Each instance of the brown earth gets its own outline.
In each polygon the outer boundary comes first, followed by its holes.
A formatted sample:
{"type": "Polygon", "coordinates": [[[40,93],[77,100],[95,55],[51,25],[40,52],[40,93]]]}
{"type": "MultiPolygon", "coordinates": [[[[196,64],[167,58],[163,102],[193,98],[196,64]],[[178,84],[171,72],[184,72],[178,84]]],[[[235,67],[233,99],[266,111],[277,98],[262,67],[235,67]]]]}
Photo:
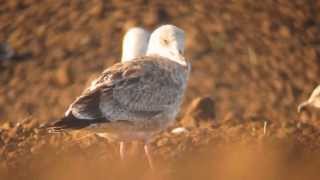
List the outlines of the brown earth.
{"type": "Polygon", "coordinates": [[[251,0],[179,1],[144,1],[140,0],[126,1],[119,0],[109,1],[96,0],[92,1],[20,0],[2,0],[0,7],[0,125],[0,179],[197,179],[319,179],[320,151],[320,113],[315,109],[308,109],[299,115],[296,110],[298,104],[307,98],[313,88],[317,85],[320,73],[320,1],[314,0],[297,1],[283,0],[255,1],[251,0]],[[106,68],[119,60],[121,53],[121,38],[128,28],[135,25],[143,26],[151,30],[164,23],[172,23],[184,29],[187,35],[186,56],[192,63],[192,72],[188,89],[181,114],[178,119],[184,119],[180,122],[189,128],[189,133],[175,135],[164,131],[151,143],[157,171],[151,172],[147,165],[140,148],[133,145],[129,150],[127,159],[124,163],[119,160],[116,143],[110,143],[96,136],[84,137],[85,133],[65,134],[48,134],[39,128],[39,124],[53,121],[62,116],[66,108],[91,80],[106,68]],[[199,97],[210,97],[214,99],[214,104],[200,105],[196,112],[189,112],[192,100],[199,97]],[[6,50],[3,45],[9,45],[15,54],[4,59],[6,50]],[[210,118],[202,117],[201,112],[213,110],[210,118]]]}

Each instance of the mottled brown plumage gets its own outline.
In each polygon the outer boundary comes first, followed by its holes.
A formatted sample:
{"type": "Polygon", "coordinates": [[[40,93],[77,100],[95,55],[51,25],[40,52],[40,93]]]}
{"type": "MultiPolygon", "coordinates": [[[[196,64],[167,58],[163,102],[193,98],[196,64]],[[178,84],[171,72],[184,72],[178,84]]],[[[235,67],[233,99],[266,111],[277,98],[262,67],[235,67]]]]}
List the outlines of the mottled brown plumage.
{"type": "Polygon", "coordinates": [[[170,25],[165,25],[156,29],[151,35],[146,56],[138,57],[129,61],[116,64],[106,70],[77,98],[69,107],[64,118],[52,125],[51,129],[55,130],[74,129],[87,129],[96,132],[107,133],[108,139],[115,139],[120,141],[120,152],[122,160],[124,155],[124,141],[141,140],[145,143],[144,149],[150,166],[153,170],[153,165],[148,146],[148,142],[152,135],[164,129],[173,122],[178,112],[180,107],[190,71],[190,65],[181,54],[184,52],[184,32],[176,26],[170,25]]]}
{"type": "MultiPolygon", "coordinates": [[[[159,56],[154,55],[137,58],[133,61],[115,64],[103,72],[101,76],[96,79],[70,106],[66,114],[67,118],[70,114],[79,119],[88,121],[87,127],[96,132],[109,132],[111,136],[121,140],[126,139],[147,139],[152,134],[161,130],[173,121],[178,112],[186,85],[189,72],[188,66],[184,66],[178,63],[159,56]],[[100,120],[105,118],[105,121],[100,120]]],[[[65,127],[66,129],[73,127],[65,127]]]]}

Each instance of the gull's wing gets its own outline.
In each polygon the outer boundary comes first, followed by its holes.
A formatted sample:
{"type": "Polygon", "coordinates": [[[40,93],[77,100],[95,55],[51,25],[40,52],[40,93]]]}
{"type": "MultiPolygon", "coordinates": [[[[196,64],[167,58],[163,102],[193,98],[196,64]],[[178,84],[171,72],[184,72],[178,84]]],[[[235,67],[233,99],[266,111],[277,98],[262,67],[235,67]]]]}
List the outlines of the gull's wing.
{"type": "Polygon", "coordinates": [[[181,80],[175,78],[174,74],[177,69],[178,64],[174,62],[157,58],[146,57],[125,63],[118,63],[104,71],[100,77],[94,81],[91,85],[75,102],[71,104],[66,114],[67,117],[70,113],[77,118],[91,120],[104,118],[110,121],[125,120],[132,120],[137,119],[142,116],[153,116],[160,112],[167,110],[177,103],[177,98],[179,98],[183,89],[183,85],[181,80]]]}

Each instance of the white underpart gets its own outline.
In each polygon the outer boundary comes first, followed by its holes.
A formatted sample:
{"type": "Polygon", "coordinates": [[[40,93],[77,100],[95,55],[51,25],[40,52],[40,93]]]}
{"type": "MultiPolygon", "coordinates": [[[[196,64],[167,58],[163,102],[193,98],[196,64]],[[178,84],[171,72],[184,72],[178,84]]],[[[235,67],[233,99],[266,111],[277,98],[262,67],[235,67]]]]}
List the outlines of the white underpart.
{"type": "Polygon", "coordinates": [[[122,55],[121,62],[129,61],[140,56],[141,56],[145,55],[147,50],[150,33],[146,30],[142,28],[138,27],[133,27],[128,30],[125,35],[122,43],[122,55]]]}
{"type": "Polygon", "coordinates": [[[179,63],[183,65],[187,65],[187,64],[183,56],[184,50],[184,41],[185,37],[184,32],[183,30],[175,26],[171,25],[163,25],[158,28],[151,34],[147,51],[146,55],[158,55],[169,59],[179,63]]]}

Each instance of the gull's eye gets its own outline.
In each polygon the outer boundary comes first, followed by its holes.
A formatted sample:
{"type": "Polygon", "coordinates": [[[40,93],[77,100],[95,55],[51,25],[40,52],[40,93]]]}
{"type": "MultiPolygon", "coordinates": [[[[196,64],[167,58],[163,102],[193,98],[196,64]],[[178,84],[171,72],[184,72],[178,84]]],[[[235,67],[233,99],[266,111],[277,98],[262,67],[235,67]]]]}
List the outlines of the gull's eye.
{"type": "Polygon", "coordinates": [[[163,42],[166,46],[167,45],[169,44],[169,41],[166,39],[164,39],[163,42]]]}

